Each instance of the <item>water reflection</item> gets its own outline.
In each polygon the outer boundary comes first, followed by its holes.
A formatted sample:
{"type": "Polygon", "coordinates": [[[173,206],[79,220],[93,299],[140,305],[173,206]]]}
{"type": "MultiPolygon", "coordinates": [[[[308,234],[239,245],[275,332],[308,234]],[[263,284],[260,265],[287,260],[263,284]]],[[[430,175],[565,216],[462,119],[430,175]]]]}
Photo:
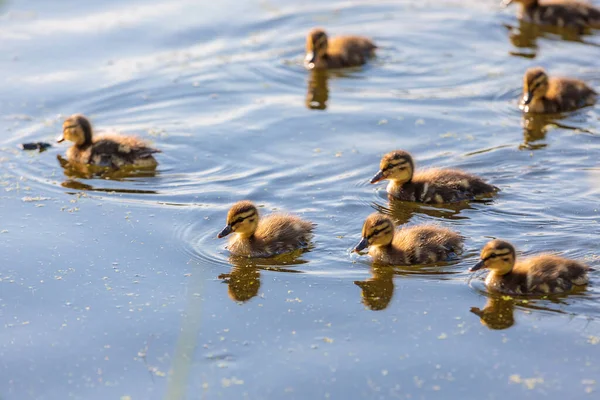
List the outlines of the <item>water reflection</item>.
{"type": "Polygon", "coordinates": [[[483,309],[477,307],[473,307],[469,310],[474,314],[479,316],[481,323],[491,329],[500,330],[509,328],[515,323],[514,314],[515,300],[509,296],[504,296],[500,297],[489,297],[483,309]]]}
{"type": "Polygon", "coordinates": [[[520,20],[518,26],[504,25],[508,29],[510,42],[516,47],[520,49],[529,49],[529,51],[513,51],[509,54],[529,58],[535,58],[537,55],[538,44],[537,43],[538,38],[544,38],[553,35],[557,36],[562,40],[574,42],[583,43],[594,46],[599,46],[591,42],[587,42],[583,40],[585,33],[583,35],[577,31],[551,26],[533,24],[525,21],[520,20]]]}
{"type": "Polygon", "coordinates": [[[393,281],[394,275],[394,268],[390,266],[383,266],[373,265],[371,268],[372,277],[364,281],[356,281],[353,283],[361,288],[361,295],[363,304],[371,310],[376,311],[385,309],[390,303],[392,299],[394,291],[394,285],[393,281]]]}
{"type": "Polygon", "coordinates": [[[88,179],[97,178],[113,180],[122,180],[126,178],[133,178],[137,177],[144,178],[148,178],[155,177],[157,174],[156,167],[142,168],[129,166],[125,166],[118,169],[109,168],[85,164],[71,162],[60,155],[57,155],[58,162],[63,169],[64,175],[69,178],[73,178],[88,179]]]}
{"type": "MultiPolygon", "coordinates": [[[[455,220],[466,219],[467,217],[460,215],[461,211],[473,208],[468,201],[457,203],[439,205],[433,205],[401,201],[388,194],[388,204],[372,203],[372,207],[379,212],[389,215],[394,219],[397,225],[402,225],[408,223],[415,214],[424,214],[436,218],[452,219],[455,220]]],[[[476,202],[487,204],[491,204],[492,200],[476,200],[476,202]]]]}
{"type": "Polygon", "coordinates": [[[217,277],[228,285],[228,294],[231,300],[241,303],[246,302],[258,295],[261,284],[260,275],[260,270],[290,273],[303,273],[303,271],[295,269],[280,267],[283,265],[297,265],[307,263],[307,261],[299,258],[303,252],[294,253],[271,259],[252,259],[236,256],[230,256],[229,261],[232,265],[232,270],[228,273],[221,274],[217,277]]]}
{"type": "Polygon", "coordinates": [[[308,79],[308,86],[306,98],[306,105],[309,109],[324,110],[327,108],[327,103],[329,95],[328,82],[328,72],[324,70],[312,70],[308,79]]]}
{"type": "Polygon", "coordinates": [[[548,144],[535,143],[545,139],[545,138],[549,128],[555,127],[567,130],[574,130],[584,132],[591,134],[595,134],[594,132],[577,126],[572,126],[559,122],[567,117],[568,114],[523,114],[523,130],[524,140],[522,145],[520,145],[520,149],[535,150],[545,148],[548,144]]]}

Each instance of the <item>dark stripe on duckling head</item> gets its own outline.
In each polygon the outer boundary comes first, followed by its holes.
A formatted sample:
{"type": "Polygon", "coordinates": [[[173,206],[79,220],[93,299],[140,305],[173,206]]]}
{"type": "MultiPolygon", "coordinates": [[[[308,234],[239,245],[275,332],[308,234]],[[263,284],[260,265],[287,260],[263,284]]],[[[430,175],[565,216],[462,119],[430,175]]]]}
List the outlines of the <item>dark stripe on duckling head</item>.
{"type": "Polygon", "coordinates": [[[362,231],[362,237],[366,238],[370,238],[375,234],[380,233],[388,229],[393,229],[394,225],[391,219],[383,214],[377,213],[372,213],[365,221],[362,231]]]}
{"type": "Polygon", "coordinates": [[[252,202],[248,201],[240,201],[232,206],[229,211],[227,217],[227,223],[233,226],[234,225],[239,223],[242,221],[258,214],[258,211],[256,207],[252,202]]]}
{"type": "Polygon", "coordinates": [[[92,144],[92,127],[90,121],[84,116],[80,114],[77,114],[71,117],[75,120],[76,124],[80,126],[83,132],[84,136],[84,143],[80,146],[87,146],[92,144]]]}
{"type": "Polygon", "coordinates": [[[515,256],[515,250],[513,246],[509,243],[503,240],[495,239],[486,244],[483,249],[481,253],[481,259],[485,261],[491,258],[494,258],[511,254],[511,255],[515,256]]]}
{"type": "Polygon", "coordinates": [[[411,155],[407,152],[402,150],[397,150],[386,154],[382,159],[380,165],[380,169],[383,171],[394,167],[398,167],[404,165],[410,166],[411,170],[414,170],[414,162],[411,155]]]}

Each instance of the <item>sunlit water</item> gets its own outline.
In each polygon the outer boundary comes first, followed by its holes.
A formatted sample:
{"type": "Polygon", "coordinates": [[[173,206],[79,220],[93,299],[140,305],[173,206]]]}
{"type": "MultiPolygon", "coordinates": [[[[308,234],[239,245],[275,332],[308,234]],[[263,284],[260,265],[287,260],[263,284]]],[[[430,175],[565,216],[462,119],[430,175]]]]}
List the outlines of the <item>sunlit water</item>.
{"type": "Polygon", "coordinates": [[[600,279],[595,272],[588,290],[559,298],[526,300],[487,295],[481,277],[468,274],[483,243],[496,236],[512,241],[524,255],[550,250],[597,265],[600,131],[598,110],[590,107],[556,120],[523,121],[517,105],[523,71],[531,65],[542,65],[552,73],[579,76],[600,88],[598,37],[575,40],[517,24],[514,9],[500,10],[496,1],[225,1],[221,2],[163,1],[46,2],[38,0],[1,3],[0,36],[2,83],[0,94],[0,197],[0,395],[1,399],[421,398],[592,398],[600,389],[600,279]],[[42,153],[20,151],[18,143],[55,140],[64,117],[77,111],[90,116],[96,128],[137,134],[163,150],[155,176],[143,175],[118,179],[86,179],[62,168],[57,158],[68,147],[60,144],[42,153]],[[391,213],[399,223],[435,222],[461,232],[467,239],[465,252],[457,261],[431,268],[371,268],[368,258],[350,254],[365,217],[376,209],[391,213]],[[503,190],[493,201],[453,207],[425,207],[388,203],[383,185],[368,185],[383,153],[398,148],[410,150],[420,167],[457,167],[479,174],[503,190]],[[291,210],[318,224],[312,250],[294,257],[251,263],[230,259],[223,240],[216,239],[230,204],[245,197],[258,203],[263,213],[291,210]],[[313,76],[302,68],[304,34],[318,24],[332,33],[359,33],[372,37],[380,47],[377,59],[364,68],[313,76]]]}

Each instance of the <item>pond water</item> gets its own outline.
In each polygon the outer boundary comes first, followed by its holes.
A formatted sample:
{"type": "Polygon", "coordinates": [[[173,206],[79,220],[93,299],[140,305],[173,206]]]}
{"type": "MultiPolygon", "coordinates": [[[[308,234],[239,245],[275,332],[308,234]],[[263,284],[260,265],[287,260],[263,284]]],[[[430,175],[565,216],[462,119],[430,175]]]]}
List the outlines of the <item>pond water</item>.
{"type": "Polygon", "coordinates": [[[210,3],[187,0],[71,1],[1,1],[0,178],[0,399],[126,399],[487,398],[593,398],[600,390],[600,278],[596,271],[587,290],[559,298],[522,300],[486,294],[481,276],[472,277],[466,270],[476,262],[480,248],[493,236],[511,240],[524,255],[550,250],[598,266],[600,113],[591,107],[556,120],[523,120],[517,106],[524,69],[540,64],[553,73],[580,77],[600,88],[598,37],[569,38],[518,24],[515,8],[501,9],[497,1],[346,1],[226,0],[210,3]],[[97,129],[137,134],[163,150],[156,173],[115,179],[89,179],[60,167],[67,145],[56,145],[42,153],[20,151],[18,143],[55,140],[65,116],[78,112],[88,115],[97,129]],[[412,152],[419,167],[458,167],[482,176],[503,190],[493,201],[448,208],[388,204],[384,185],[368,184],[383,154],[398,147],[412,152]],[[349,253],[359,239],[364,218],[376,209],[391,213],[399,223],[437,222],[467,236],[465,254],[445,266],[415,268],[371,268],[368,257],[349,253]],[[313,248],[292,261],[244,263],[229,259],[225,241],[216,238],[231,203],[248,198],[260,205],[263,212],[292,211],[318,224],[313,248]],[[304,36],[312,26],[325,26],[331,34],[358,33],[372,37],[380,47],[377,59],[364,68],[313,76],[302,68],[304,36]]]}

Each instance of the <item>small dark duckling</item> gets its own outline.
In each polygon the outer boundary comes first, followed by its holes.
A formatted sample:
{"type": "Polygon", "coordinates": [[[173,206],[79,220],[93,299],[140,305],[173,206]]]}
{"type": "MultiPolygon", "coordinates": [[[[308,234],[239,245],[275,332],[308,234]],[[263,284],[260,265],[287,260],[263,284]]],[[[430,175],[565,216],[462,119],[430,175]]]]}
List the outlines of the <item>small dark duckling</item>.
{"type": "Polygon", "coordinates": [[[392,219],[383,214],[373,213],[365,221],[362,231],[362,239],[353,251],[358,253],[368,247],[370,255],[376,263],[392,265],[407,265],[428,264],[446,260],[453,254],[461,250],[463,239],[458,233],[448,229],[431,225],[425,225],[409,227],[396,230],[392,219]]]}
{"type": "Polygon", "coordinates": [[[218,238],[222,238],[233,232],[237,234],[230,239],[228,248],[232,254],[251,257],[268,257],[293,251],[307,246],[312,236],[312,231],[316,225],[308,221],[303,220],[297,216],[282,214],[272,214],[260,219],[257,208],[251,201],[240,201],[232,206],[228,213],[226,227],[218,234],[218,238]]]}
{"type": "Polygon", "coordinates": [[[600,9],[590,4],[578,1],[558,0],[549,0],[542,2],[538,0],[503,0],[502,4],[507,6],[514,2],[520,3],[519,19],[535,24],[552,26],[562,28],[574,29],[581,33],[587,28],[600,28],[600,9]]]}
{"type": "Polygon", "coordinates": [[[365,64],[368,58],[373,56],[377,47],[372,41],[366,38],[357,36],[340,36],[329,39],[324,30],[316,28],[310,31],[307,37],[306,46],[306,50],[305,65],[307,69],[331,69],[347,67],[358,66],[365,64]]]}
{"type": "Polygon", "coordinates": [[[450,169],[429,169],[414,174],[414,163],[410,154],[402,149],[385,154],[380,163],[380,171],[369,181],[373,184],[383,180],[390,180],[387,189],[388,193],[399,200],[433,204],[452,203],[472,199],[479,195],[490,194],[499,190],[498,188],[485,182],[482,178],[458,170],[450,169]]]}
{"type": "Polygon", "coordinates": [[[481,260],[473,267],[468,270],[472,272],[487,267],[490,271],[485,280],[486,286],[490,289],[498,292],[515,295],[530,294],[553,294],[567,292],[575,286],[582,286],[588,284],[588,272],[592,270],[590,267],[580,262],[553,255],[543,254],[517,262],[515,249],[510,243],[500,240],[492,240],[483,247],[481,254],[481,260]]]}
{"type": "Polygon", "coordinates": [[[522,111],[532,113],[556,113],[574,110],[578,108],[593,105],[596,101],[597,93],[581,80],[557,77],[549,78],[544,69],[540,67],[535,67],[527,70],[524,76],[523,96],[519,107],[522,111]]]}
{"type": "Polygon", "coordinates": [[[118,169],[125,166],[132,166],[138,168],[155,168],[158,164],[153,155],[161,150],[149,147],[141,140],[135,137],[107,134],[94,137],[90,121],[84,116],[80,114],[74,114],[66,119],[63,124],[63,134],[57,139],[58,143],[68,140],[76,143],[66,151],[69,161],[77,163],[118,169]]]}

